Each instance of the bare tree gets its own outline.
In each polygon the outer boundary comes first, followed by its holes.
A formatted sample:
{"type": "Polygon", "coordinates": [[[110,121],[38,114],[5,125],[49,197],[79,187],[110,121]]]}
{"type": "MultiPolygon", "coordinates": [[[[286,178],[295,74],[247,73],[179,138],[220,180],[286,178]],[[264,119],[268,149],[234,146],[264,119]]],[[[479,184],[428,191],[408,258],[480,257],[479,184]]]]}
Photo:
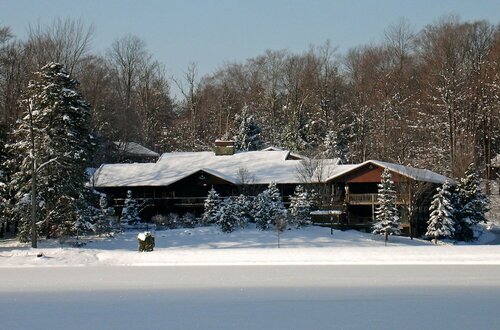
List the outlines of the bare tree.
{"type": "Polygon", "coordinates": [[[189,118],[192,138],[196,139],[197,135],[198,113],[200,97],[199,93],[200,83],[198,75],[198,70],[196,62],[191,62],[188,67],[184,74],[183,80],[180,80],[173,78],[174,83],[176,84],[184,98],[183,103],[185,111],[189,114],[189,118]]]}
{"type": "Polygon", "coordinates": [[[136,36],[132,35],[125,35],[125,36],[114,41],[107,53],[110,66],[115,75],[115,82],[119,94],[123,99],[128,108],[132,107],[132,102],[133,92],[139,79],[139,73],[147,55],[145,48],[145,42],[136,36]]]}
{"type": "Polygon", "coordinates": [[[317,206],[323,207],[327,207],[331,205],[331,192],[330,185],[326,181],[331,175],[331,171],[336,161],[325,159],[306,158],[301,160],[296,169],[296,174],[298,178],[303,184],[306,189],[313,189],[319,196],[321,205],[317,206]]]}
{"type": "Polygon", "coordinates": [[[44,26],[39,23],[35,25],[30,25],[28,29],[28,39],[26,45],[28,51],[33,62],[33,67],[38,68],[50,62],[57,62],[63,64],[69,74],[73,74],[77,67],[90,50],[90,46],[94,33],[94,28],[92,25],[86,26],[82,20],[75,20],[69,19],[55,19],[50,26],[44,26]]]}

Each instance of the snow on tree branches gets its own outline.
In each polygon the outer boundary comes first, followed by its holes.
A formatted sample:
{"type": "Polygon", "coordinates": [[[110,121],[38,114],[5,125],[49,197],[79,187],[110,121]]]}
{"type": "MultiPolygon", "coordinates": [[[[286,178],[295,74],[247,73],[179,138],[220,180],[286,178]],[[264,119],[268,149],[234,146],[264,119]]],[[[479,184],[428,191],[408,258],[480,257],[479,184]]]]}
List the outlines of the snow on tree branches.
{"type": "Polygon", "coordinates": [[[386,243],[389,235],[396,235],[400,234],[402,228],[401,225],[396,204],[396,194],[394,184],[391,178],[391,173],[388,169],[384,169],[381,178],[381,182],[378,186],[378,191],[377,206],[375,214],[376,214],[376,222],[373,226],[373,234],[384,235],[386,243]]]}
{"type": "Polygon", "coordinates": [[[434,239],[436,244],[439,238],[452,238],[455,232],[455,222],[453,216],[455,212],[451,199],[451,195],[449,191],[450,187],[448,182],[445,182],[442,186],[437,188],[437,192],[434,196],[430,209],[431,213],[428,222],[427,231],[425,235],[434,239]]]}
{"type": "Polygon", "coordinates": [[[283,204],[282,200],[281,195],[274,182],[269,184],[267,189],[262,192],[255,198],[254,205],[255,212],[254,214],[254,218],[258,229],[265,230],[274,225],[277,217],[286,217],[287,212],[283,204]]]}
{"type": "Polygon", "coordinates": [[[311,223],[311,218],[310,214],[311,210],[313,204],[312,197],[308,191],[304,189],[300,184],[295,189],[293,196],[290,196],[290,204],[289,208],[290,216],[291,223],[298,228],[307,225],[311,223]]]}
{"type": "Polygon", "coordinates": [[[471,164],[466,171],[464,177],[460,179],[456,189],[457,190],[456,207],[456,226],[455,239],[468,241],[475,239],[474,229],[477,224],[486,222],[485,214],[489,209],[489,199],[481,192],[479,177],[473,164],[471,164]]]}
{"type": "Polygon", "coordinates": [[[9,146],[9,150],[16,158],[10,185],[15,197],[13,212],[20,222],[20,238],[26,239],[31,228],[25,224],[30,220],[25,211],[24,203],[20,203],[27,195],[31,195],[31,177],[33,156],[37,178],[36,205],[39,212],[38,223],[45,223],[40,229],[49,237],[51,233],[70,232],[78,218],[79,199],[82,193],[86,179],[85,169],[88,165],[93,146],[93,139],[90,133],[90,117],[89,106],[77,89],[78,82],[70,77],[59,63],[49,63],[35,74],[35,79],[30,82],[24,93],[22,104],[26,110],[24,115],[17,123],[12,135],[14,140],[9,146]]]}
{"type": "Polygon", "coordinates": [[[220,197],[213,187],[212,188],[209,192],[207,197],[204,202],[204,212],[202,216],[202,223],[206,225],[207,224],[211,224],[215,223],[217,219],[217,215],[220,204],[220,197]]]}
{"type": "Polygon", "coordinates": [[[260,138],[261,130],[260,126],[255,122],[254,118],[250,113],[249,115],[248,106],[244,106],[242,110],[241,114],[237,114],[235,118],[235,125],[237,130],[235,136],[234,135],[235,146],[237,150],[250,151],[260,150],[262,146],[262,142],[260,138]]]}
{"type": "Polygon", "coordinates": [[[125,199],[125,203],[122,212],[120,220],[122,227],[127,227],[136,225],[140,222],[139,209],[136,199],[133,198],[132,190],[127,190],[127,198],[125,199]]]}

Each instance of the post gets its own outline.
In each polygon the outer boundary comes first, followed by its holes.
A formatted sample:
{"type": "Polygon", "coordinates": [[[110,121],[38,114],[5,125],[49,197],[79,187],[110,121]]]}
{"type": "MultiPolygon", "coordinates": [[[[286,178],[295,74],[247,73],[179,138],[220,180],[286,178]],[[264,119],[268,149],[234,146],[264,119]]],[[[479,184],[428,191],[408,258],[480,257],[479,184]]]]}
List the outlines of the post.
{"type": "Polygon", "coordinates": [[[331,235],[333,235],[333,227],[334,223],[333,219],[333,215],[330,215],[331,224],[330,229],[331,227],[331,235]]]}
{"type": "Polygon", "coordinates": [[[375,195],[373,194],[371,195],[372,213],[372,222],[375,222],[375,195]]]}
{"type": "Polygon", "coordinates": [[[408,214],[409,220],[408,218],[409,225],[409,229],[410,239],[413,240],[413,216],[412,201],[412,197],[411,190],[412,182],[408,182],[408,210],[409,210],[408,214]]]}

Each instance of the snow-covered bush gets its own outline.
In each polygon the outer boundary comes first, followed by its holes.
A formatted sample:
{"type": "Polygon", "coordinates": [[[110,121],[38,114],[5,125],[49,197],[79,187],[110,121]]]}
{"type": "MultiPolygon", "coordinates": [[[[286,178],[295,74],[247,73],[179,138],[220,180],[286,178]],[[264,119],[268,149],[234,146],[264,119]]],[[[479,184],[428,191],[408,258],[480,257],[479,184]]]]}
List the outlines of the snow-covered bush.
{"type": "Polygon", "coordinates": [[[153,223],[154,223],[157,230],[161,230],[167,228],[167,216],[159,214],[155,215],[151,218],[151,219],[153,223]]]}
{"type": "Polygon", "coordinates": [[[139,233],[137,237],[139,245],[139,249],[138,247],[139,252],[152,252],[155,246],[155,239],[151,232],[145,232],[143,233],[139,233]]]}
{"type": "Polygon", "coordinates": [[[194,228],[197,223],[197,221],[195,215],[192,213],[188,212],[184,214],[180,220],[180,223],[183,228],[194,228]]]}
{"type": "Polygon", "coordinates": [[[375,214],[376,216],[376,221],[373,227],[373,234],[384,235],[386,243],[389,235],[399,235],[402,228],[396,205],[396,194],[394,184],[391,178],[391,173],[388,169],[384,169],[381,178],[381,182],[378,186],[378,191],[377,206],[375,214]]]}
{"type": "Polygon", "coordinates": [[[442,186],[437,188],[437,192],[434,196],[430,209],[431,213],[428,221],[428,225],[426,235],[427,237],[434,238],[436,245],[439,238],[452,238],[455,232],[455,222],[453,218],[454,211],[451,200],[451,195],[449,191],[450,186],[446,181],[442,186]]]}
{"type": "Polygon", "coordinates": [[[166,218],[165,227],[169,229],[176,229],[180,224],[181,223],[179,215],[176,213],[169,213],[166,218]]]}

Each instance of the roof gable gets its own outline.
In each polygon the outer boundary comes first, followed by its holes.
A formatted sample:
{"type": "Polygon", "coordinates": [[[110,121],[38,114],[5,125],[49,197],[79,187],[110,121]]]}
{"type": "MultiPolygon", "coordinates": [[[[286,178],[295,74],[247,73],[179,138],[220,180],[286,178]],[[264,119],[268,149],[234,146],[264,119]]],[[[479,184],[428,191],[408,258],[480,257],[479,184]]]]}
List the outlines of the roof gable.
{"type": "MultiPolygon", "coordinates": [[[[404,177],[417,181],[441,184],[447,181],[448,182],[454,184],[454,180],[429,170],[410,167],[398,164],[391,163],[375,160],[369,160],[360,164],[347,167],[342,172],[342,170],[328,178],[327,181],[338,180],[338,179],[358,170],[370,165],[376,166],[382,168],[386,168],[392,172],[404,177]]],[[[344,164],[339,166],[345,166],[344,164]]]]}

